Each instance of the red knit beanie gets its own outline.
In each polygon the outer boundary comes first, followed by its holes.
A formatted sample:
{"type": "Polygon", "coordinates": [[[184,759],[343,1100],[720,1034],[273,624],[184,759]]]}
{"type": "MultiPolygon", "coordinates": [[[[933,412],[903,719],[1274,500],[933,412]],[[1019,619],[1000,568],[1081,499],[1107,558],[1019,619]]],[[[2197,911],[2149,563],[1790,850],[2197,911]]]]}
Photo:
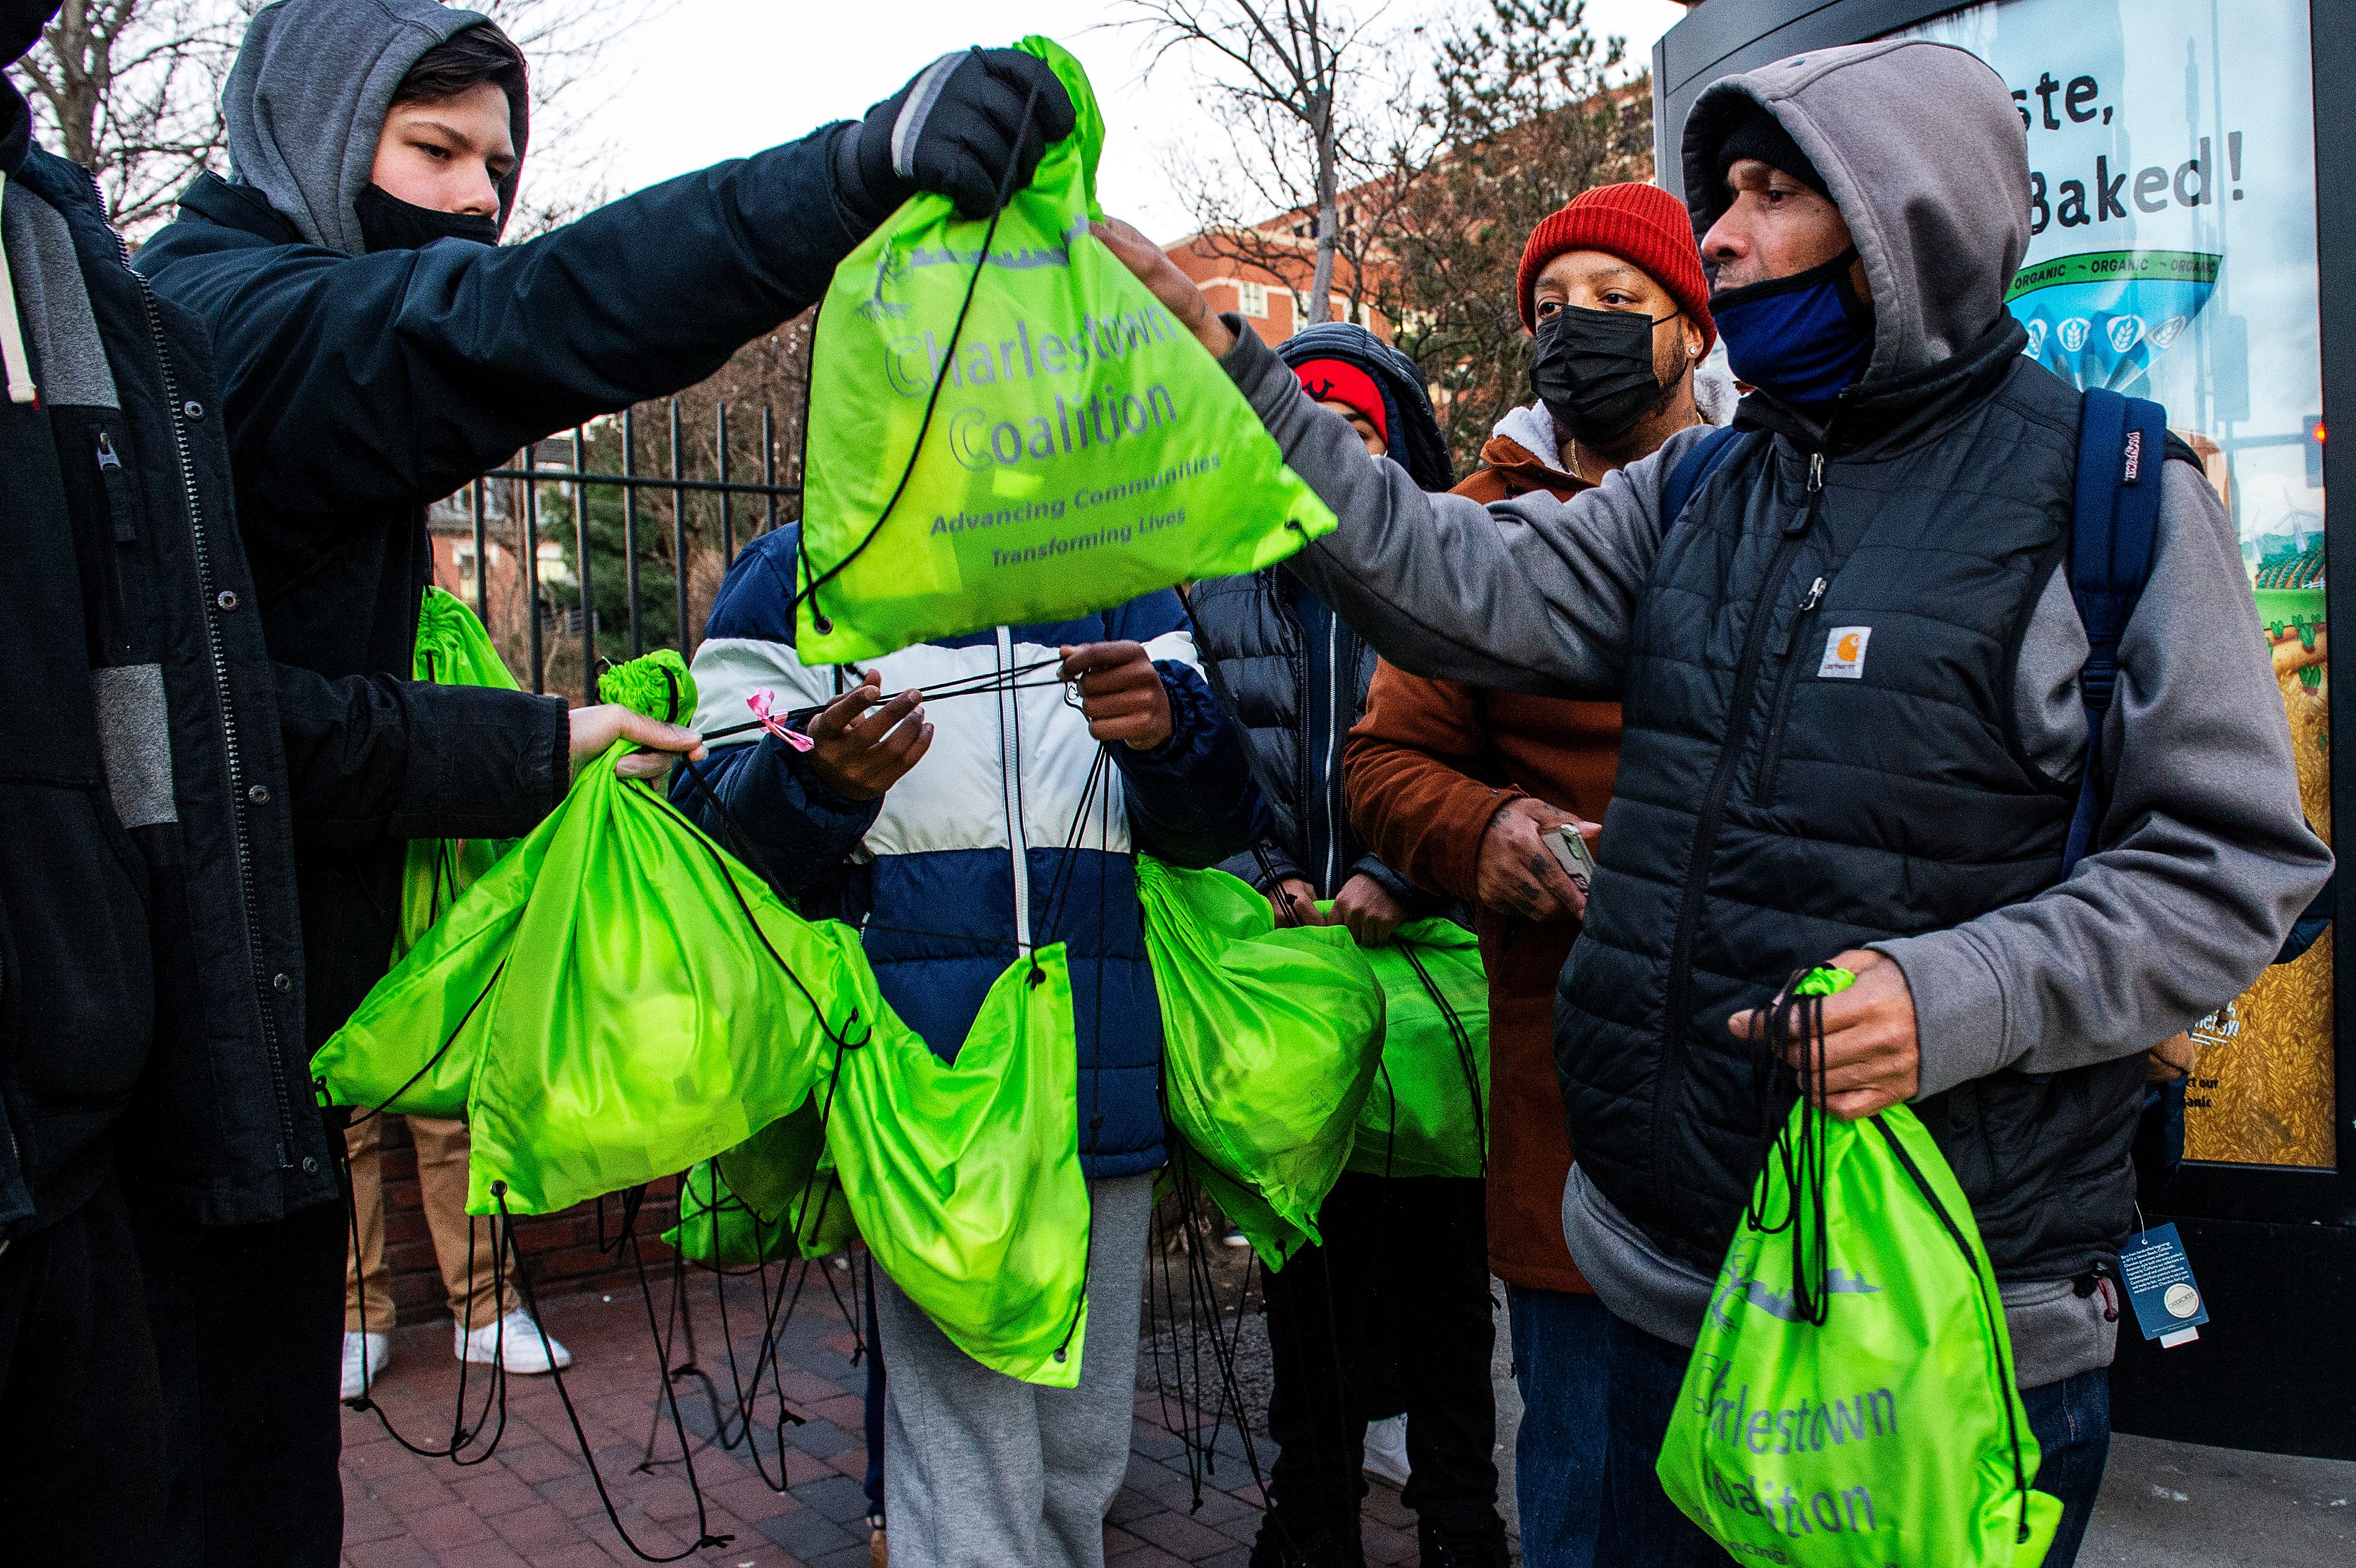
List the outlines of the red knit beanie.
{"type": "Polygon", "coordinates": [[[1374,379],[1365,369],[1337,358],[1316,358],[1295,367],[1295,374],[1309,397],[1317,402],[1341,401],[1368,419],[1387,444],[1390,436],[1384,398],[1374,379]]]}
{"type": "Polygon", "coordinates": [[[1709,292],[1688,212],[1677,199],[1648,182],[1624,182],[1590,188],[1542,220],[1530,234],[1516,276],[1519,310],[1525,327],[1536,331],[1534,291],[1537,276],[1554,259],[1570,251],[1591,250],[1614,255],[1639,268],[1667,292],[1701,330],[1704,354],[1717,339],[1708,303],[1709,292]]]}

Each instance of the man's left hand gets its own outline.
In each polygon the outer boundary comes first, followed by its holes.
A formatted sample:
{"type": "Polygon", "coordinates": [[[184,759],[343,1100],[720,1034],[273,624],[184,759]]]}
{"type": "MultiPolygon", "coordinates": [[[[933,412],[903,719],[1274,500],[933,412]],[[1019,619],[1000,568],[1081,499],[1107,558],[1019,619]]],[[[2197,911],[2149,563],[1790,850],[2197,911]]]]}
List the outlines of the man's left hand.
{"type": "MultiPolygon", "coordinates": [[[[1858,976],[1850,988],[1823,999],[1824,1074],[1822,1104],[1830,1114],[1844,1120],[1858,1120],[1911,1099],[1920,1089],[1920,1057],[1915,1008],[1903,972],[1897,964],[1875,951],[1850,950],[1830,961],[1858,976]]],[[[1739,1039],[1760,1040],[1765,1026],[1764,1008],[1735,1014],[1729,1021],[1729,1031],[1739,1039]]],[[[1798,1071],[1803,1065],[1797,1042],[1785,1051],[1785,1064],[1798,1071]]],[[[1803,1079],[1812,1095],[1816,1085],[1803,1079]]]]}
{"type": "Polygon", "coordinates": [[[698,732],[654,720],[620,704],[610,703],[570,709],[568,745],[572,768],[575,773],[590,760],[600,755],[618,740],[627,739],[642,749],[618,758],[615,772],[623,778],[645,780],[659,778],[669,768],[677,752],[700,762],[707,753],[698,732]]]}
{"type": "Polygon", "coordinates": [[[1119,741],[1133,749],[1148,752],[1169,741],[1174,730],[1168,691],[1142,644],[1131,640],[1059,647],[1063,661],[1056,678],[1076,685],[1092,737],[1100,741],[1119,741]]]}
{"type": "Polygon", "coordinates": [[[1336,893],[1332,904],[1333,915],[1349,929],[1360,946],[1375,946],[1388,943],[1408,914],[1403,906],[1374,879],[1361,872],[1349,878],[1336,893]]]}

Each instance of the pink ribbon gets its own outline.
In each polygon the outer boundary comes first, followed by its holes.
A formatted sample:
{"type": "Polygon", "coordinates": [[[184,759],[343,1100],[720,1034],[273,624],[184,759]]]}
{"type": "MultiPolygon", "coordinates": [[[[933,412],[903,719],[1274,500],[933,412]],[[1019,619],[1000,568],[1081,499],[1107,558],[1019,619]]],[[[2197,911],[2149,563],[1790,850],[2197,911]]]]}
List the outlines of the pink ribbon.
{"type": "Polygon", "coordinates": [[[748,705],[762,728],[798,752],[809,752],[813,749],[814,742],[809,736],[787,727],[782,720],[773,716],[774,690],[763,688],[747,698],[748,705]]]}

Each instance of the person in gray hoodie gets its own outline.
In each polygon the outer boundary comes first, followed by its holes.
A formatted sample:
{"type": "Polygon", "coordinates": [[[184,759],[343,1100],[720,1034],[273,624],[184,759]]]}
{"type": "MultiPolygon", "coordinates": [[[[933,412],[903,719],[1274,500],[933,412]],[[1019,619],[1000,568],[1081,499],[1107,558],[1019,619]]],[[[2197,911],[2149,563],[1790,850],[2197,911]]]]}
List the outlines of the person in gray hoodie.
{"type": "Polygon", "coordinates": [[[1914,41],[1818,50],[1712,84],[1683,131],[1684,178],[1736,377],[1751,384],[1728,453],[1676,518],[1663,516],[1663,486],[1699,430],[1563,503],[1537,492],[1483,508],[1364,462],[1347,425],[1298,398],[1280,359],[1126,230],[1104,236],[1222,362],[1341,526],[1290,563],[1391,660],[1429,676],[1625,704],[1622,755],[1583,932],[1558,987],[1557,1060],[1577,1164],[1563,1200],[1569,1247],[1607,1307],[1610,1426],[1601,1563],[1722,1563],[1724,1554],[1668,1502],[1652,1471],[1686,1361],[1761,1157],[1759,1009],[1796,968],[1837,962],[1858,979],[1826,1007],[1824,1104],[1847,1119],[1911,1102],[1966,1192],[2002,1288],[2017,1373],[2043,1459],[2036,1485],[2066,1505],[2049,1565],[2073,1562],[2107,1452],[2118,1248],[2134,1226],[2131,1143],[2148,1048],[2241,991],[2268,965],[2332,863],[2301,816],[2281,706],[2256,624],[2233,524],[2179,443],[2163,464],[2154,567],[2119,647],[2120,673],[2097,756],[2105,805],[2093,849],[2065,878],[2062,859],[2088,743],[2079,678],[2089,644],[2060,564],[2070,535],[2080,395],[2021,353],[2026,336],[2002,303],[2029,232],[2025,135],[2000,79],[1967,52],[1914,41]]]}
{"type": "MultiPolygon", "coordinates": [[[[421,0],[279,0],[254,14],[221,98],[232,176],[201,176],[134,262],[166,311],[208,336],[219,395],[185,396],[178,413],[224,443],[253,590],[248,608],[274,662],[332,681],[359,680],[390,719],[445,700],[409,681],[422,593],[433,578],[424,508],[550,432],[694,383],[819,297],[839,261],[913,193],[934,191],[984,217],[1075,122],[1070,100],[1044,61],[1015,50],[958,51],[937,59],[864,117],[651,187],[519,245],[497,244],[514,206],[527,147],[526,65],[515,46],[477,13],[421,0]]],[[[330,1164],[310,1154],[316,1120],[281,1164],[298,1164],[314,1210],[262,1224],[189,1224],[178,1210],[136,1203],[169,1421],[170,1568],[334,1564],[341,1526],[336,1397],[346,1241],[330,1164]]],[[[521,834],[562,798],[585,720],[521,693],[476,693],[511,710],[507,723],[451,724],[356,781],[344,819],[298,824],[294,869],[305,964],[298,1064],[347,1019],[389,965],[406,838],[521,834]]],[[[469,1360],[495,1353],[477,1334],[455,1334],[453,1349],[469,1360]]],[[[282,1115],[312,1119],[299,1096],[282,1115]]]]}

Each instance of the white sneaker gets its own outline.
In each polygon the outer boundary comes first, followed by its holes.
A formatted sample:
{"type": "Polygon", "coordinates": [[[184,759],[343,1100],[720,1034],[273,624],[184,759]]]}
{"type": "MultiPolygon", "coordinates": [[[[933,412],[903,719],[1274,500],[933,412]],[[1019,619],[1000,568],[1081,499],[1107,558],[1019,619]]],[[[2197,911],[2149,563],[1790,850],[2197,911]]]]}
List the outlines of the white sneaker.
{"type": "Polygon", "coordinates": [[[365,1333],[347,1331],[343,1338],[340,1397],[348,1400],[361,1397],[369,1383],[376,1380],[389,1360],[390,1348],[389,1334],[370,1331],[365,1333]]]}
{"type": "Polygon", "coordinates": [[[462,1361],[487,1364],[498,1359],[508,1372],[532,1376],[572,1366],[573,1355],[551,1336],[544,1340],[541,1329],[529,1314],[519,1307],[496,1323],[468,1332],[454,1321],[454,1355],[462,1361]]]}
{"type": "Polygon", "coordinates": [[[1411,1473],[1406,1449],[1407,1416],[1401,1415],[1368,1423],[1365,1431],[1363,1468],[1367,1473],[1404,1488],[1411,1473]]]}

